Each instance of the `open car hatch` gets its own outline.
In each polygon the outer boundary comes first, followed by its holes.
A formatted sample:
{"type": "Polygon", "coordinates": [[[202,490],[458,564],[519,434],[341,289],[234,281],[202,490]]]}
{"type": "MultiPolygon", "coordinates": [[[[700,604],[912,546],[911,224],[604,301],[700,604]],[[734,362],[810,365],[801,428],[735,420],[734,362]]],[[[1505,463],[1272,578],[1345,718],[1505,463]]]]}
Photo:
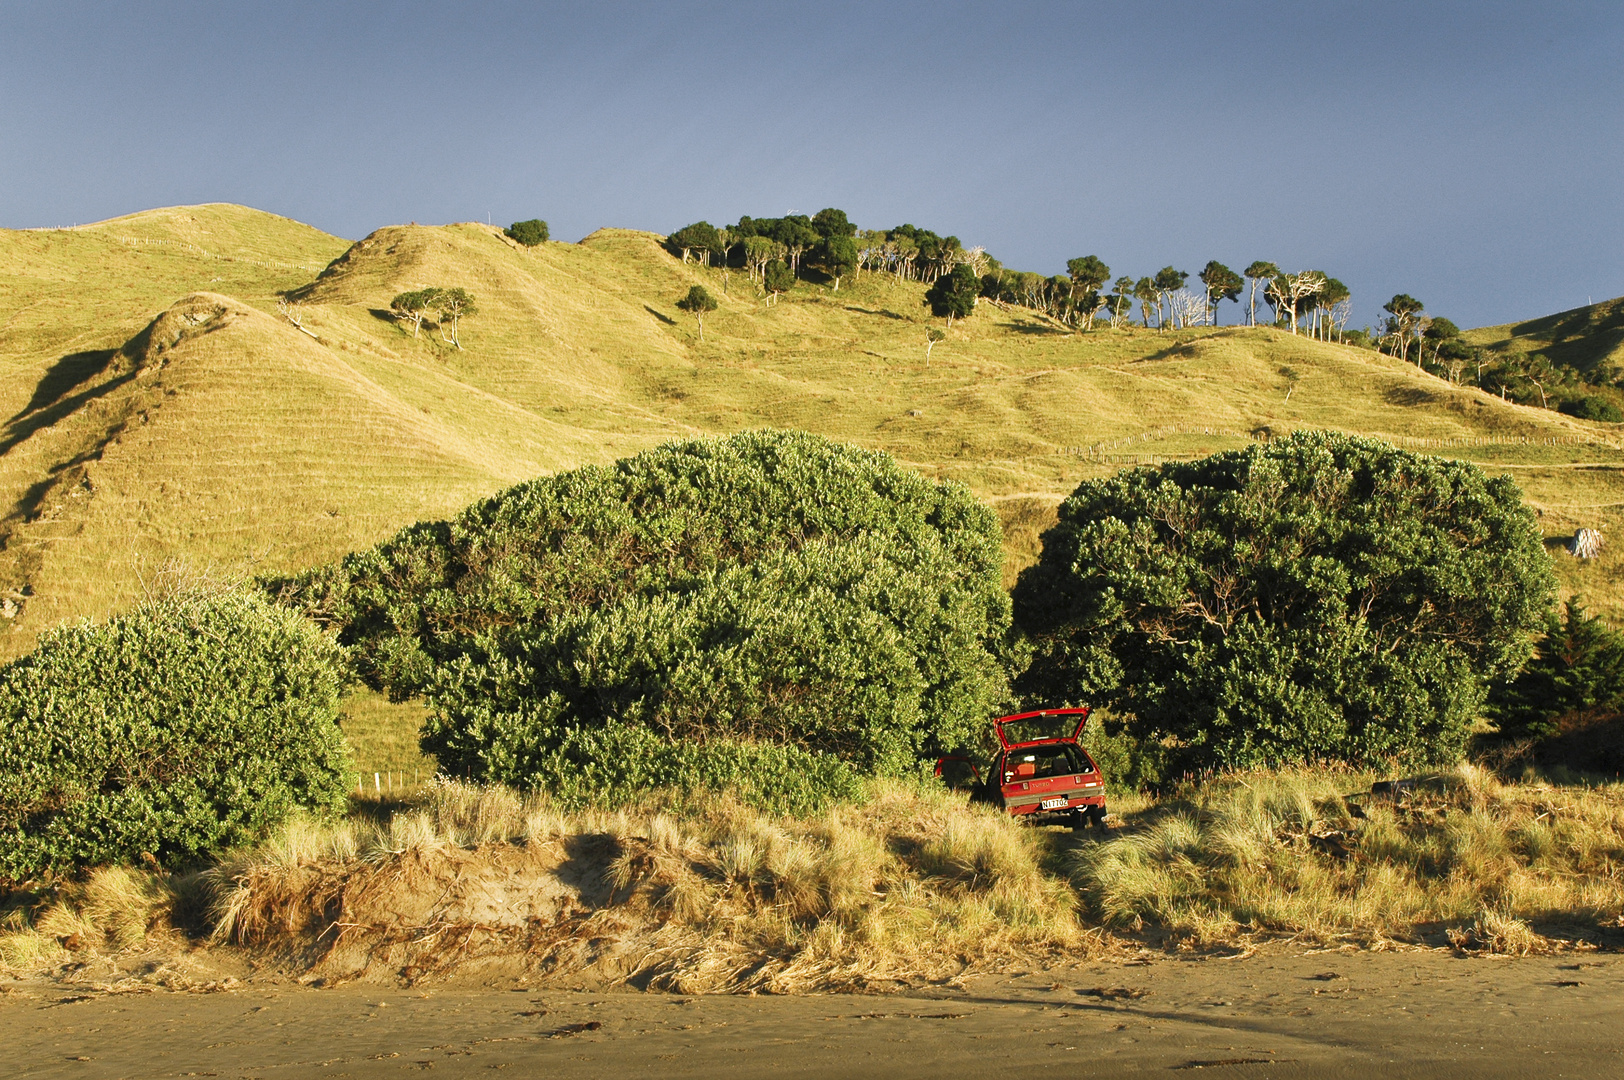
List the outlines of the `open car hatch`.
{"type": "Polygon", "coordinates": [[[1059,737],[1067,737],[1074,741],[1080,739],[1091,711],[1088,707],[1040,710],[1006,716],[994,722],[994,728],[1000,744],[1004,750],[1030,743],[1049,740],[1059,737]],[[1067,735],[1063,729],[1075,717],[1075,726],[1067,735]]]}

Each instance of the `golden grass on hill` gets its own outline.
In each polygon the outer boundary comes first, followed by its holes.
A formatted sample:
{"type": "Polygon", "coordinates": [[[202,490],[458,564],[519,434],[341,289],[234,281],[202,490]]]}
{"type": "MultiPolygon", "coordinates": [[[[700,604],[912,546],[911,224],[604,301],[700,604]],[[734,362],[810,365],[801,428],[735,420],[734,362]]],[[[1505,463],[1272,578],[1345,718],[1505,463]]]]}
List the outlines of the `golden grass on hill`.
{"type": "MultiPolygon", "coordinates": [[[[1624,454],[1616,431],[1450,385],[1394,359],[1263,328],[1066,332],[1034,313],[984,304],[925,359],[924,286],[866,272],[833,290],[803,282],[769,309],[744,274],[681,263],[651,234],[606,228],[578,243],[522,248],[486,225],[388,226],[355,245],[268,213],[218,205],[154,211],[71,230],[0,233],[0,368],[9,420],[0,435],[0,616],[11,610],[0,650],[13,655],[60,619],[115,612],[138,596],[143,569],[174,555],[233,574],[299,569],[376,541],[405,523],[443,515],[525,477],[624,455],[671,438],[768,426],[799,428],[891,452],[926,475],[960,480],[1007,511],[1012,571],[1033,556],[1045,510],[1083,479],[1139,462],[1194,456],[1302,427],[1336,427],[1481,461],[1517,476],[1555,538],[1585,524],[1609,531],[1624,500],[1624,454]],[[463,285],[480,300],[456,350],[428,323],[417,338],[386,313],[395,293],[427,285],[463,285]],[[720,297],[703,342],[675,301],[698,282],[720,297]],[[154,362],[142,328],[169,330],[213,306],[226,314],[190,327],[154,362]],[[278,308],[291,295],[299,328],[278,308]]],[[[1564,585],[1587,593],[1595,610],[1624,614],[1624,559],[1614,547],[1596,565],[1562,565],[1564,585]]]]}

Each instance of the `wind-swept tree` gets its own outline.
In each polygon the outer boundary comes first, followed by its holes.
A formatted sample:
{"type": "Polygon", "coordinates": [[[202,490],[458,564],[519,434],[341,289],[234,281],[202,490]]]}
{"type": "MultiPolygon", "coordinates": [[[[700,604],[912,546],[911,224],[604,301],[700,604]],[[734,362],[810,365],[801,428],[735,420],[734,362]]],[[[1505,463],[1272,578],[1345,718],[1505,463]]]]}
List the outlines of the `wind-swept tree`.
{"type": "Polygon", "coordinates": [[[1351,293],[1347,286],[1338,279],[1327,277],[1311,299],[1314,306],[1313,327],[1322,340],[1330,340],[1333,333],[1339,334],[1342,326],[1351,312],[1351,293]]]}
{"type": "Polygon", "coordinates": [[[475,316],[479,311],[474,297],[466,290],[460,287],[438,290],[434,302],[440,317],[439,322],[441,338],[461,350],[459,334],[461,318],[475,316]]]}
{"type": "Polygon", "coordinates": [[[1121,276],[1113,284],[1113,292],[1106,298],[1112,327],[1117,329],[1131,314],[1134,296],[1134,280],[1129,276],[1121,276]]]}
{"type": "Polygon", "coordinates": [[[1216,325],[1217,305],[1224,300],[1237,301],[1244,284],[1242,277],[1220,262],[1214,260],[1208,262],[1198,276],[1205,286],[1205,296],[1209,320],[1212,325],[1216,325]]]}
{"type": "Polygon", "coordinates": [[[1183,288],[1189,275],[1185,272],[1177,270],[1170,265],[1157,272],[1152,284],[1157,295],[1158,313],[1158,328],[1162,327],[1161,304],[1170,303],[1171,294],[1183,288]]]}
{"type": "Polygon", "coordinates": [[[727,291],[729,262],[731,249],[736,239],[730,229],[723,227],[718,227],[715,231],[715,236],[711,250],[716,256],[722,275],[724,291],[727,291]]]}
{"type": "Polygon", "coordinates": [[[1245,269],[1244,274],[1250,284],[1249,296],[1248,325],[1256,325],[1255,312],[1257,295],[1260,283],[1267,283],[1279,276],[1281,272],[1276,264],[1266,261],[1255,261],[1245,269]]]}
{"type": "Polygon", "coordinates": [[[747,236],[743,243],[745,261],[750,273],[752,280],[763,281],[767,264],[775,259],[782,258],[783,252],[782,245],[771,238],[766,236],[752,234],[747,236]]]}
{"type": "Polygon", "coordinates": [[[504,230],[504,235],[526,247],[534,247],[545,242],[550,238],[547,222],[540,219],[531,219],[525,221],[515,222],[504,230]]]}
{"type": "Polygon", "coordinates": [[[971,314],[980,292],[980,283],[969,265],[959,264],[948,274],[938,279],[925,294],[924,303],[930,307],[933,314],[946,317],[950,326],[954,318],[964,318],[971,314]]]}
{"type": "Polygon", "coordinates": [[[1407,294],[1397,294],[1383,308],[1389,316],[1384,325],[1385,337],[1392,343],[1400,360],[1407,360],[1411,338],[1419,335],[1422,321],[1425,317],[1424,304],[1407,294]]]}
{"type": "Polygon", "coordinates": [[[939,343],[947,338],[947,332],[940,328],[932,326],[927,328],[926,335],[926,340],[927,350],[926,355],[927,367],[929,362],[932,350],[935,344],[939,343]]]}
{"type": "Polygon", "coordinates": [[[1278,322],[1279,313],[1284,311],[1287,315],[1291,332],[1297,335],[1299,310],[1303,302],[1317,293],[1325,283],[1326,277],[1322,272],[1309,270],[1298,273],[1281,273],[1271,281],[1266,293],[1275,308],[1278,322]]]}
{"type": "Polygon", "coordinates": [[[704,340],[703,321],[704,315],[717,309],[718,304],[714,297],[701,285],[693,285],[687,295],[677,301],[677,307],[694,315],[697,319],[701,342],[704,340]]]}
{"type": "Polygon", "coordinates": [[[708,262],[709,253],[715,249],[717,242],[716,229],[707,222],[701,221],[677,230],[667,238],[667,244],[686,263],[692,254],[696,254],[703,260],[708,262]]]}
{"type": "Polygon", "coordinates": [[[1091,255],[1068,260],[1067,267],[1070,284],[1070,298],[1083,321],[1085,329],[1091,329],[1093,315],[1101,306],[1098,300],[1100,290],[1110,279],[1110,269],[1098,256],[1091,255]]]}
{"type": "Polygon", "coordinates": [[[1142,277],[1134,283],[1133,292],[1134,298],[1139,301],[1142,324],[1147,328],[1151,326],[1151,312],[1155,310],[1158,330],[1160,329],[1161,319],[1160,294],[1153,279],[1149,277],[1142,277]]]}
{"type": "Polygon", "coordinates": [[[391,311],[394,316],[404,322],[410,322],[413,327],[413,336],[417,338],[422,321],[428,312],[432,308],[442,291],[438,288],[431,287],[397,294],[391,302],[391,311]]]}

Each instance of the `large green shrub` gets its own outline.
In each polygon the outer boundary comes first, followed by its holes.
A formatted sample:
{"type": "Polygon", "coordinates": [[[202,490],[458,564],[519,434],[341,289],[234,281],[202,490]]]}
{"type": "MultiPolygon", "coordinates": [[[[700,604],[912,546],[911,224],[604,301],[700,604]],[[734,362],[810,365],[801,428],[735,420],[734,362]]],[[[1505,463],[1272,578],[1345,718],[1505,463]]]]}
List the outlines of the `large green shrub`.
{"type": "Polygon", "coordinates": [[[278,587],[285,600],[336,627],[369,682],[399,697],[425,693],[432,707],[422,742],[454,774],[565,791],[587,759],[611,782],[638,787],[688,783],[706,770],[657,755],[633,767],[592,754],[592,740],[613,725],[646,730],[687,755],[758,752],[691,748],[791,746],[864,771],[904,771],[929,744],[953,745],[975,737],[1008,695],[1001,664],[1011,615],[1001,587],[1001,534],[997,516],[960,486],[926,481],[881,453],[857,450],[808,434],[770,431],[666,445],[607,467],[588,467],[520,485],[465,510],[455,521],[414,526],[375,548],[278,587]]]}
{"type": "Polygon", "coordinates": [[[335,720],[343,676],[338,649],[314,625],[250,592],[190,590],[145,604],[126,616],[48,631],[33,652],[0,668],[0,877],[12,879],[89,864],[135,861],[149,855],[166,865],[185,863],[250,839],[300,807],[320,812],[341,807],[348,782],[349,754],[335,720]]]}
{"type": "Polygon", "coordinates": [[[1171,463],[1083,483],[1064,503],[1037,565],[1022,574],[1015,593],[1016,624],[1031,636],[1037,654],[1020,687],[1034,702],[1086,700],[1113,707],[1136,738],[1168,743],[1170,768],[1240,767],[1326,760],[1421,763],[1455,759],[1484,703],[1486,685],[1518,670],[1554,596],[1554,576],[1533,516],[1508,478],[1490,478],[1472,464],[1415,455],[1374,440],[1312,431],[1190,463],[1171,463]]]}

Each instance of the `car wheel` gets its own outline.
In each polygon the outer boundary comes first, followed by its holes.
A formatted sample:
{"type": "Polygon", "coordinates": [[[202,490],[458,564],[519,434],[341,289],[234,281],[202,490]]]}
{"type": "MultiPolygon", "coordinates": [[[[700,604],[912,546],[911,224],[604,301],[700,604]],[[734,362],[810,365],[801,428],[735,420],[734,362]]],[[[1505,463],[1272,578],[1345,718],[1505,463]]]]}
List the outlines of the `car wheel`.
{"type": "Polygon", "coordinates": [[[1098,805],[1089,808],[1087,815],[1089,823],[1097,830],[1102,833],[1106,831],[1106,821],[1107,811],[1105,805],[1098,805]]]}

